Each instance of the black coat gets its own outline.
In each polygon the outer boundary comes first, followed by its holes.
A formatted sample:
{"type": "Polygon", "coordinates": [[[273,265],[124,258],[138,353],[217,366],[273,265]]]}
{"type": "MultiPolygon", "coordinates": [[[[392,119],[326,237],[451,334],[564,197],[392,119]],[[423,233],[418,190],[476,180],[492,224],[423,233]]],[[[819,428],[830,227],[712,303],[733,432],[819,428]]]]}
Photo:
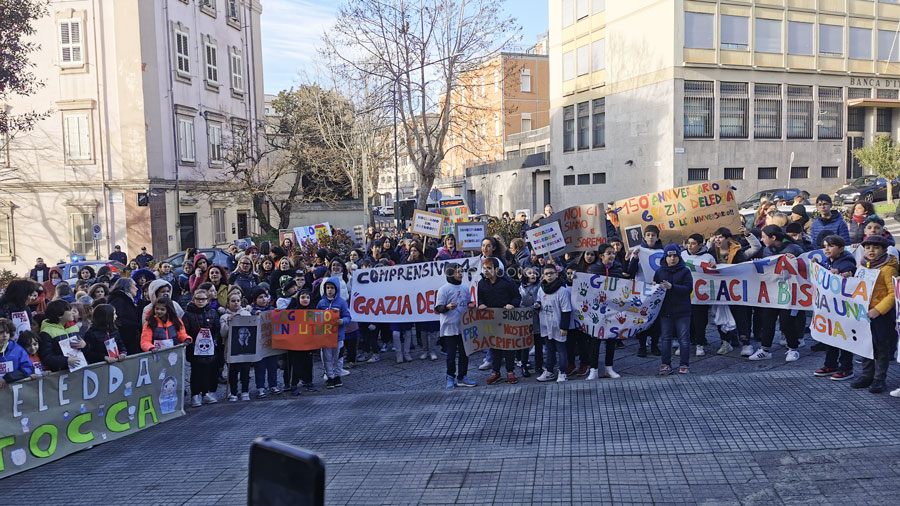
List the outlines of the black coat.
{"type": "Polygon", "coordinates": [[[114,339],[121,353],[127,353],[127,351],[118,329],[113,329],[108,331],[96,329],[92,327],[82,336],[88,346],[82,350],[89,364],[102,362],[108,354],[106,349],[105,342],[108,339],[114,339]]]}
{"type": "Polygon", "coordinates": [[[588,272],[592,274],[602,275],[607,277],[620,278],[624,277],[622,265],[617,260],[613,260],[613,263],[608,267],[598,260],[598,261],[594,263],[588,268],[588,272]]]}
{"type": "Polygon", "coordinates": [[[140,345],[140,336],[142,331],[141,314],[140,310],[135,304],[129,294],[121,291],[115,291],[110,294],[108,302],[115,308],[117,316],[116,320],[116,324],[119,330],[121,340],[124,344],[128,354],[136,354],[142,352],[140,345]]]}
{"type": "Polygon", "coordinates": [[[216,354],[220,354],[222,343],[220,333],[219,316],[216,310],[209,305],[200,308],[191,303],[185,309],[182,319],[186,333],[191,337],[192,343],[187,346],[187,358],[192,362],[210,363],[215,360],[215,355],[209,356],[198,356],[194,355],[194,350],[196,339],[201,329],[210,329],[211,334],[216,348],[216,354]]]}
{"type": "Polygon", "coordinates": [[[518,287],[511,279],[505,276],[498,276],[495,282],[492,285],[486,278],[482,278],[478,283],[477,288],[477,301],[479,305],[484,305],[490,308],[501,308],[508,304],[519,308],[521,301],[521,296],[519,292],[518,287]]]}
{"type": "Polygon", "coordinates": [[[667,291],[660,310],[660,316],[673,317],[678,317],[691,316],[692,311],[691,306],[691,293],[693,286],[693,281],[691,273],[679,256],[679,264],[674,267],[670,267],[666,265],[657,270],[654,276],[654,282],[660,283],[665,282],[671,283],[672,287],[667,291]]]}
{"type": "Polygon", "coordinates": [[[29,277],[37,282],[38,279],[38,272],[42,272],[43,276],[41,282],[49,280],[49,267],[45,264],[41,269],[36,266],[30,272],[29,277]]]}

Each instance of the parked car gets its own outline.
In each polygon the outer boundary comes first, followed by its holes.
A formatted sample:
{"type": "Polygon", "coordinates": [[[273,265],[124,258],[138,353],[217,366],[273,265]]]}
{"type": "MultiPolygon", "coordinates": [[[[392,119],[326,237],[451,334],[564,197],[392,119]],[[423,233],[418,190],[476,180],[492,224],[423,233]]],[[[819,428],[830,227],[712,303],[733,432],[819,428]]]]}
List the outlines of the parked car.
{"type": "Polygon", "coordinates": [[[102,267],[108,265],[116,272],[123,275],[126,266],[117,261],[105,260],[97,260],[93,261],[83,261],[71,263],[57,264],[55,267],[62,269],[63,280],[69,282],[73,287],[78,278],[78,273],[82,267],[87,266],[91,267],[96,272],[102,267]]]}
{"type": "MultiPolygon", "coordinates": [[[[197,252],[204,254],[209,260],[211,265],[218,265],[226,268],[229,273],[233,272],[236,267],[236,259],[226,251],[222,249],[214,248],[209,249],[201,249],[197,252]]],[[[185,252],[181,252],[163,260],[171,264],[176,275],[180,275],[183,271],[183,267],[185,252]]]]}
{"type": "MultiPolygon", "coordinates": [[[[833,203],[837,205],[861,201],[871,202],[885,200],[887,199],[887,179],[874,175],[866,175],[858,178],[849,184],[837,190],[833,197],[833,203]]],[[[900,195],[900,180],[896,179],[892,181],[892,192],[895,199],[900,195]]]]}
{"type": "Polygon", "coordinates": [[[384,206],[382,209],[382,216],[394,216],[394,210],[393,206],[384,206]]]}
{"type": "Polygon", "coordinates": [[[795,196],[799,194],[803,195],[805,199],[809,199],[810,194],[797,188],[781,188],[779,189],[771,189],[765,190],[755,193],[739,204],[739,209],[756,209],[759,205],[760,200],[762,197],[766,197],[771,201],[775,196],[782,200],[792,201],[795,196]]]}

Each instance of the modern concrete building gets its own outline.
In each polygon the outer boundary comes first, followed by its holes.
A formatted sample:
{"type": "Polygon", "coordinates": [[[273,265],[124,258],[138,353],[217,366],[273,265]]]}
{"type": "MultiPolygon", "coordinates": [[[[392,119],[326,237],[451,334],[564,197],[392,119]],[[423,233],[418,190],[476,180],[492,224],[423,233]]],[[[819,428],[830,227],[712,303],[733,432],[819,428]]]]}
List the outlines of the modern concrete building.
{"type": "Polygon", "coordinates": [[[898,91],[900,87],[900,43],[897,39],[900,7],[894,0],[550,0],[551,196],[555,205],[605,201],[696,182],[726,178],[733,180],[739,199],[766,188],[798,187],[811,193],[829,192],[863,173],[848,152],[884,132],[898,138],[900,127],[898,91]]]}
{"type": "Polygon", "coordinates": [[[26,99],[3,105],[12,113],[49,109],[52,114],[32,131],[12,138],[1,160],[19,179],[0,185],[0,224],[0,265],[21,272],[42,255],[50,264],[74,254],[105,258],[117,243],[132,257],[145,245],[158,259],[190,246],[205,247],[220,245],[255,232],[251,204],[241,195],[213,195],[203,190],[217,185],[229,139],[246,132],[252,140],[262,114],[263,94],[259,0],[67,0],[53,0],[47,16],[36,23],[39,52],[34,54],[35,72],[45,87],[26,99]]]}

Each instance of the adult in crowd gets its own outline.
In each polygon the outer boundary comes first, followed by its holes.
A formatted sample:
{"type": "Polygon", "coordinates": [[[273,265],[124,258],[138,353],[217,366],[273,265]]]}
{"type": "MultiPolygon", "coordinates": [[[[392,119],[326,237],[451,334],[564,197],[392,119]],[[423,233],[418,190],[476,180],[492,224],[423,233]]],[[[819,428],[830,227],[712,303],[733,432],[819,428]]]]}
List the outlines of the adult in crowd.
{"type": "Polygon", "coordinates": [[[832,210],[833,205],[831,197],[826,194],[820,194],[816,199],[816,208],[820,215],[813,223],[810,229],[810,236],[816,249],[823,247],[824,238],[830,235],[837,235],[843,238],[846,242],[850,242],[848,227],[840,214],[832,210]]]}
{"type": "Polygon", "coordinates": [[[50,269],[44,262],[43,257],[37,257],[34,268],[30,270],[29,278],[41,284],[50,279],[49,274],[50,269]]]}
{"type": "Polygon", "coordinates": [[[249,293],[249,291],[260,283],[260,279],[258,275],[253,272],[253,263],[251,259],[248,255],[243,255],[237,262],[237,267],[231,276],[231,282],[234,286],[238,286],[243,293],[249,293]]]}
{"type": "Polygon", "coordinates": [[[146,268],[153,260],[153,256],[147,252],[147,247],[143,246],[141,249],[141,254],[134,258],[138,263],[141,268],[146,268]]]}
{"type": "Polygon", "coordinates": [[[443,247],[438,252],[434,260],[443,260],[456,259],[465,257],[465,253],[457,249],[457,240],[455,234],[451,233],[444,236],[443,243],[443,247]]]}
{"type": "Polygon", "coordinates": [[[114,246],[114,251],[110,254],[108,258],[109,260],[118,262],[124,265],[128,264],[126,253],[122,251],[120,244],[114,246]]]}
{"type": "Polygon", "coordinates": [[[133,279],[122,277],[112,287],[108,302],[115,308],[116,316],[116,323],[121,338],[125,345],[128,354],[141,353],[140,342],[140,337],[142,329],[142,321],[140,311],[136,304],[135,299],[138,295],[138,287],[133,279]]]}
{"type": "Polygon", "coordinates": [[[859,245],[865,237],[865,223],[867,218],[875,214],[874,206],[871,202],[860,201],[853,204],[853,211],[848,224],[848,234],[849,238],[846,242],[851,245],[859,245]]]}
{"type": "Polygon", "coordinates": [[[11,281],[0,298],[0,318],[6,318],[16,323],[17,333],[27,329],[33,322],[31,304],[37,301],[40,294],[41,287],[37,282],[32,279],[16,279],[11,281]],[[27,322],[20,319],[23,313],[27,319],[27,322]],[[14,315],[18,315],[21,322],[18,322],[14,315]]]}
{"type": "MultiPolygon", "coordinates": [[[[518,288],[507,276],[503,274],[498,260],[492,256],[482,260],[482,279],[478,282],[477,297],[480,309],[491,308],[497,308],[514,309],[520,305],[521,299],[518,288]]],[[[506,378],[508,383],[513,384],[518,382],[514,372],[514,350],[502,350],[491,348],[493,372],[486,382],[491,385],[497,383],[501,380],[500,369],[501,363],[505,358],[506,364],[506,378]]]]}

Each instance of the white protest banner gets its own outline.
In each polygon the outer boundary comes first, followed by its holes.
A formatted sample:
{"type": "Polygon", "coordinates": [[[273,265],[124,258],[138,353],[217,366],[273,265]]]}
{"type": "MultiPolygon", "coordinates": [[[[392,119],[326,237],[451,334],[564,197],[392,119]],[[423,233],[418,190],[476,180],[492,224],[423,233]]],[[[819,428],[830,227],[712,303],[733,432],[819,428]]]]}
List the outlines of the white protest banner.
{"type": "Polygon", "coordinates": [[[353,321],[370,323],[411,322],[437,321],[440,317],[433,311],[438,289],[446,283],[446,267],[451,264],[460,265],[464,273],[462,284],[470,289],[472,302],[476,300],[477,283],[481,278],[481,265],[477,257],[433,262],[426,262],[385,267],[356,269],[352,274],[350,310],[353,321]]]}
{"type": "Polygon", "coordinates": [[[228,337],[226,341],[226,359],[228,363],[241,363],[256,362],[268,356],[284,353],[282,350],[272,349],[272,311],[266,311],[253,315],[236,315],[232,320],[228,337]]]}
{"type": "Polygon", "coordinates": [[[554,221],[544,225],[527,230],[526,235],[527,241],[530,243],[537,254],[541,255],[559,250],[565,247],[565,240],[560,229],[558,222],[554,221]]]}
{"type": "Polygon", "coordinates": [[[573,315],[580,329],[586,333],[600,339],[623,339],[636,336],[639,332],[649,327],[657,317],[666,291],[658,286],[629,279],[622,279],[584,273],[576,273],[573,281],[572,296],[573,315]]]}
{"type": "Polygon", "coordinates": [[[294,227],[294,237],[297,244],[302,244],[305,240],[317,244],[321,238],[331,235],[331,229],[328,222],[318,224],[298,227],[294,227]]]}
{"type": "Polygon", "coordinates": [[[871,359],[874,357],[870,321],[867,315],[872,289],[871,276],[845,277],[832,273],[817,263],[813,263],[808,272],[808,278],[814,288],[813,318],[810,327],[811,336],[819,342],[849,351],[857,355],[871,359]]]}
{"type": "Polygon", "coordinates": [[[463,251],[479,251],[487,232],[487,224],[482,222],[456,222],[456,229],[457,249],[463,251]]]}
{"type": "Polygon", "coordinates": [[[29,319],[28,315],[26,311],[22,311],[20,312],[11,312],[11,320],[16,327],[16,331],[13,337],[13,341],[17,341],[18,338],[22,331],[31,330],[31,323],[29,319]]]}
{"type": "Polygon", "coordinates": [[[565,241],[565,252],[596,251],[599,245],[606,242],[606,216],[604,204],[587,204],[570,207],[541,220],[539,224],[544,225],[554,222],[558,222],[565,241]]]}
{"type": "Polygon", "coordinates": [[[443,224],[444,216],[440,214],[423,211],[416,209],[413,214],[412,223],[410,231],[414,233],[419,233],[429,237],[440,238],[443,224]]]}
{"type": "Polygon", "coordinates": [[[467,356],[484,349],[489,348],[508,350],[527,349],[534,345],[533,324],[533,309],[529,308],[506,309],[496,308],[477,309],[473,308],[462,314],[461,328],[464,348],[467,356]]]}

